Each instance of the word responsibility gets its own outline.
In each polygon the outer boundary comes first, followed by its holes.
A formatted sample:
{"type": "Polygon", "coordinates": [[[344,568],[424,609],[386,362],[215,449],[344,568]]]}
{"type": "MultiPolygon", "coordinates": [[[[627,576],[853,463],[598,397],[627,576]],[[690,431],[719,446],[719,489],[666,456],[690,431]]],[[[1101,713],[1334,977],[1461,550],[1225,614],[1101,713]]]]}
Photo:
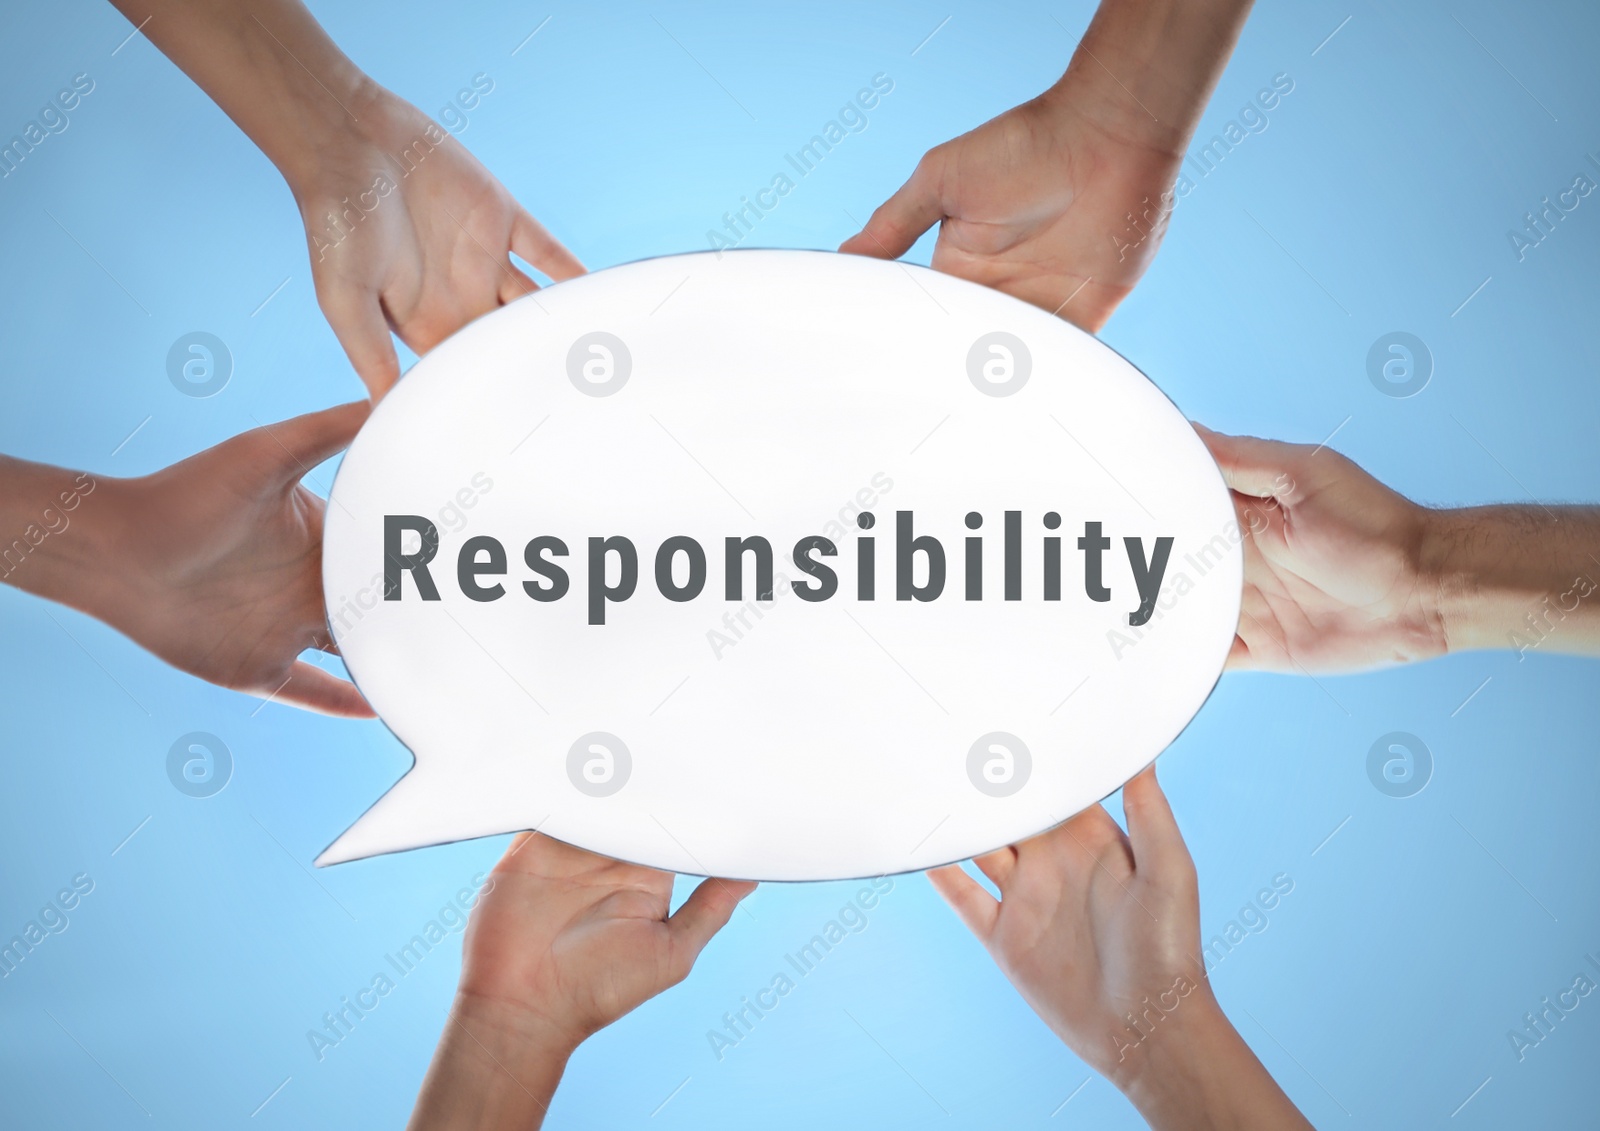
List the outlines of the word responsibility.
{"type": "MultiPolygon", "coordinates": [[[[384,516],[384,601],[403,600],[403,574],[409,573],[422,601],[440,601],[439,589],[429,568],[440,548],[439,531],[432,521],[416,514],[384,516]],[[402,552],[407,532],[421,539],[416,551],[402,552]]],[[[944,592],[947,576],[946,547],[931,534],[915,534],[912,510],[895,511],[893,585],[895,601],[933,602],[944,592]],[[919,555],[924,579],[917,581],[919,555]]],[[[639,551],[627,536],[587,538],[587,608],[589,625],[605,625],[608,604],[624,602],[634,595],[639,581],[639,551]]],[[[706,589],[708,558],[704,547],[692,537],[681,535],[663,540],[654,556],[654,580],[659,593],[670,602],[689,602],[706,589]],[[674,572],[680,555],[688,570],[681,583],[674,572]]],[[[494,537],[479,535],[464,540],[456,557],[456,581],[464,597],[488,603],[505,597],[506,587],[482,580],[508,574],[506,547],[494,537]]],[[[1139,600],[1128,614],[1128,625],[1141,626],[1151,619],[1175,539],[1161,535],[1148,550],[1142,537],[1121,539],[1139,600]]],[[[746,557],[753,559],[756,601],[773,600],[774,549],[766,537],[726,537],[724,545],[724,599],[744,602],[746,557]]],[[[836,542],[814,534],[800,539],[792,547],[792,563],[807,577],[792,584],[793,594],[806,602],[828,601],[839,591],[839,573],[825,561],[841,554],[836,542]]],[[[525,543],[523,561],[538,579],[521,582],[527,597],[540,602],[557,602],[570,591],[570,575],[555,559],[569,556],[569,546],[560,538],[543,534],[525,543]]],[[[1104,553],[1113,546],[1100,521],[1086,521],[1075,545],[1082,554],[1083,593],[1093,602],[1111,602],[1113,593],[1105,583],[1104,553]]],[[[1005,601],[1024,600],[1023,512],[1007,509],[1002,520],[1001,590],[1005,601]]],[[[1037,594],[1045,601],[1062,600],[1062,537],[1046,534],[1040,538],[1037,594]]],[[[855,539],[855,599],[866,602],[878,599],[877,538],[865,533],[855,539]]],[[[963,575],[965,601],[985,599],[983,537],[964,538],[963,575]]],[[[1062,517],[1053,510],[1041,516],[1045,530],[1060,529],[1062,517]]],[[[861,531],[873,530],[877,518],[865,510],[855,519],[861,531]]],[[[965,516],[966,528],[977,532],[985,518],[974,510],[965,516]]]]}

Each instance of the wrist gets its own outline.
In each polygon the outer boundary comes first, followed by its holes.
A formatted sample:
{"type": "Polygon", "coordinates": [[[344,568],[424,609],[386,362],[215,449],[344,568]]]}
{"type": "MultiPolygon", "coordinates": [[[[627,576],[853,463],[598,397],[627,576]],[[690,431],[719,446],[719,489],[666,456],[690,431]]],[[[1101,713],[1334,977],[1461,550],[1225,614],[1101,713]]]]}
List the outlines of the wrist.
{"type": "Polygon", "coordinates": [[[109,565],[120,560],[120,549],[115,531],[121,506],[116,496],[122,495],[130,482],[0,457],[5,501],[0,507],[6,527],[0,531],[0,580],[28,592],[99,616],[109,565]]]}
{"type": "Polygon", "coordinates": [[[331,97],[312,84],[310,92],[301,92],[295,112],[285,120],[286,129],[271,128],[264,137],[252,135],[284,179],[298,203],[313,195],[332,169],[344,167],[363,152],[378,144],[398,98],[347,61],[336,69],[339,76],[332,85],[331,97]]]}
{"type": "Polygon", "coordinates": [[[1252,1122],[1245,1114],[1257,1106],[1251,1096],[1263,1086],[1275,1092],[1275,1086],[1207,989],[1206,996],[1185,1004],[1130,1056],[1111,1080],[1154,1129],[1200,1129],[1273,1125],[1252,1122]]]}
{"type": "Polygon", "coordinates": [[[1590,619],[1584,598],[1594,591],[1596,571],[1588,554],[1567,545],[1571,527],[1582,525],[1582,516],[1563,508],[1567,522],[1545,507],[1487,506],[1428,512],[1424,564],[1447,651],[1538,646],[1576,611],[1578,623],[1590,619]]]}
{"type": "Polygon", "coordinates": [[[470,990],[458,989],[451,1016],[459,1019],[477,1039],[519,1061],[546,1063],[556,1059],[563,1065],[590,1034],[578,1026],[563,1022],[526,1006],[479,994],[470,990]]]}
{"type": "Polygon", "coordinates": [[[1228,59],[1250,9],[1253,0],[1105,0],[1085,32],[1062,79],[1048,92],[1050,99],[1072,103],[1086,120],[1119,140],[1180,159],[1228,59]]]}
{"type": "Polygon", "coordinates": [[[540,1128],[575,1044],[565,1035],[535,1015],[497,1001],[458,991],[408,1126],[413,1131],[492,1131],[505,1127],[540,1128]]]}

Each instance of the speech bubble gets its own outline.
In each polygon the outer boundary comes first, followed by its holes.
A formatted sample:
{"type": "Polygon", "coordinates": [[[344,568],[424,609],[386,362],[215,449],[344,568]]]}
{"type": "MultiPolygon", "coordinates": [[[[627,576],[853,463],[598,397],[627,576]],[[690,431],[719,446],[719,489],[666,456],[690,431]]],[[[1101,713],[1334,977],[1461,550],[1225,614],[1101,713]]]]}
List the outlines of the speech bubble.
{"type": "Polygon", "coordinates": [[[753,251],[663,257],[604,270],[544,289],[480,319],[426,355],[378,406],[342,461],[327,510],[323,565],[331,628],[353,680],[416,760],[412,768],[316,861],[321,864],[530,828],[616,858],[680,872],[769,880],[827,880],[923,869],[1009,844],[1051,827],[1117,789],[1174,740],[1212,691],[1234,636],[1242,586],[1241,536],[1221,474],[1183,416],[1143,374],[1091,335],[1001,293],[907,264],[813,252],[753,251]]]}

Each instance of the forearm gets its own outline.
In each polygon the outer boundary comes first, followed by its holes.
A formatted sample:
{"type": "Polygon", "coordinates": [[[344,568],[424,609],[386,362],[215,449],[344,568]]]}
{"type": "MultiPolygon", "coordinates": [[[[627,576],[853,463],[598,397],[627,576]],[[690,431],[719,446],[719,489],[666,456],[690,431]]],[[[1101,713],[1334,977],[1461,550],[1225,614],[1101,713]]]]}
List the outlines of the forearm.
{"type": "Polygon", "coordinates": [[[1163,1024],[1164,1028],[1141,1045],[1114,1082],[1155,1131],[1208,1131],[1225,1128],[1235,1131],[1276,1131],[1311,1127],[1213,1001],[1185,1003],[1163,1024]],[[1197,1008],[1184,1014],[1191,1004],[1197,1008]]]}
{"type": "Polygon", "coordinates": [[[1537,505],[1493,506],[1430,512],[1422,571],[1436,591],[1439,622],[1449,651],[1502,648],[1600,655],[1600,507],[1548,507],[1537,505]]]}
{"type": "Polygon", "coordinates": [[[116,568],[104,561],[105,539],[100,536],[107,514],[106,498],[113,492],[112,481],[66,469],[0,456],[0,581],[45,598],[92,612],[92,581],[97,569],[116,568]]]}
{"type": "Polygon", "coordinates": [[[1227,63],[1254,0],[1103,0],[1073,57],[1066,73],[1046,97],[1070,98],[1078,111],[1117,137],[1176,155],[1182,154],[1227,63]]]}
{"type": "Polygon", "coordinates": [[[575,1044],[533,1020],[488,1006],[464,994],[456,999],[407,1127],[413,1131],[525,1131],[540,1127],[575,1044]]]}
{"type": "Polygon", "coordinates": [[[112,0],[113,4],[208,95],[250,137],[283,174],[292,188],[311,176],[323,155],[337,151],[359,120],[377,88],[333,42],[299,0],[112,0]]]}

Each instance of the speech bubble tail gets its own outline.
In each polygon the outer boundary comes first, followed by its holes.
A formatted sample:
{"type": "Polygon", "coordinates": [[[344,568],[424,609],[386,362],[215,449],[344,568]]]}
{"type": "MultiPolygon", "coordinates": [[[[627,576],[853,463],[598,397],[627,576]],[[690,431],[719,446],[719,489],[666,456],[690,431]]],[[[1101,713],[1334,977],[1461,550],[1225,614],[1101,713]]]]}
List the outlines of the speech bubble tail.
{"type": "Polygon", "coordinates": [[[325,867],[385,854],[502,834],[525,827],[514,811],[487,799],[465,779],[450,780],[448,774],[431,777],[416,767],[403,777],[313,861],[316,867],[325,867]]]}

